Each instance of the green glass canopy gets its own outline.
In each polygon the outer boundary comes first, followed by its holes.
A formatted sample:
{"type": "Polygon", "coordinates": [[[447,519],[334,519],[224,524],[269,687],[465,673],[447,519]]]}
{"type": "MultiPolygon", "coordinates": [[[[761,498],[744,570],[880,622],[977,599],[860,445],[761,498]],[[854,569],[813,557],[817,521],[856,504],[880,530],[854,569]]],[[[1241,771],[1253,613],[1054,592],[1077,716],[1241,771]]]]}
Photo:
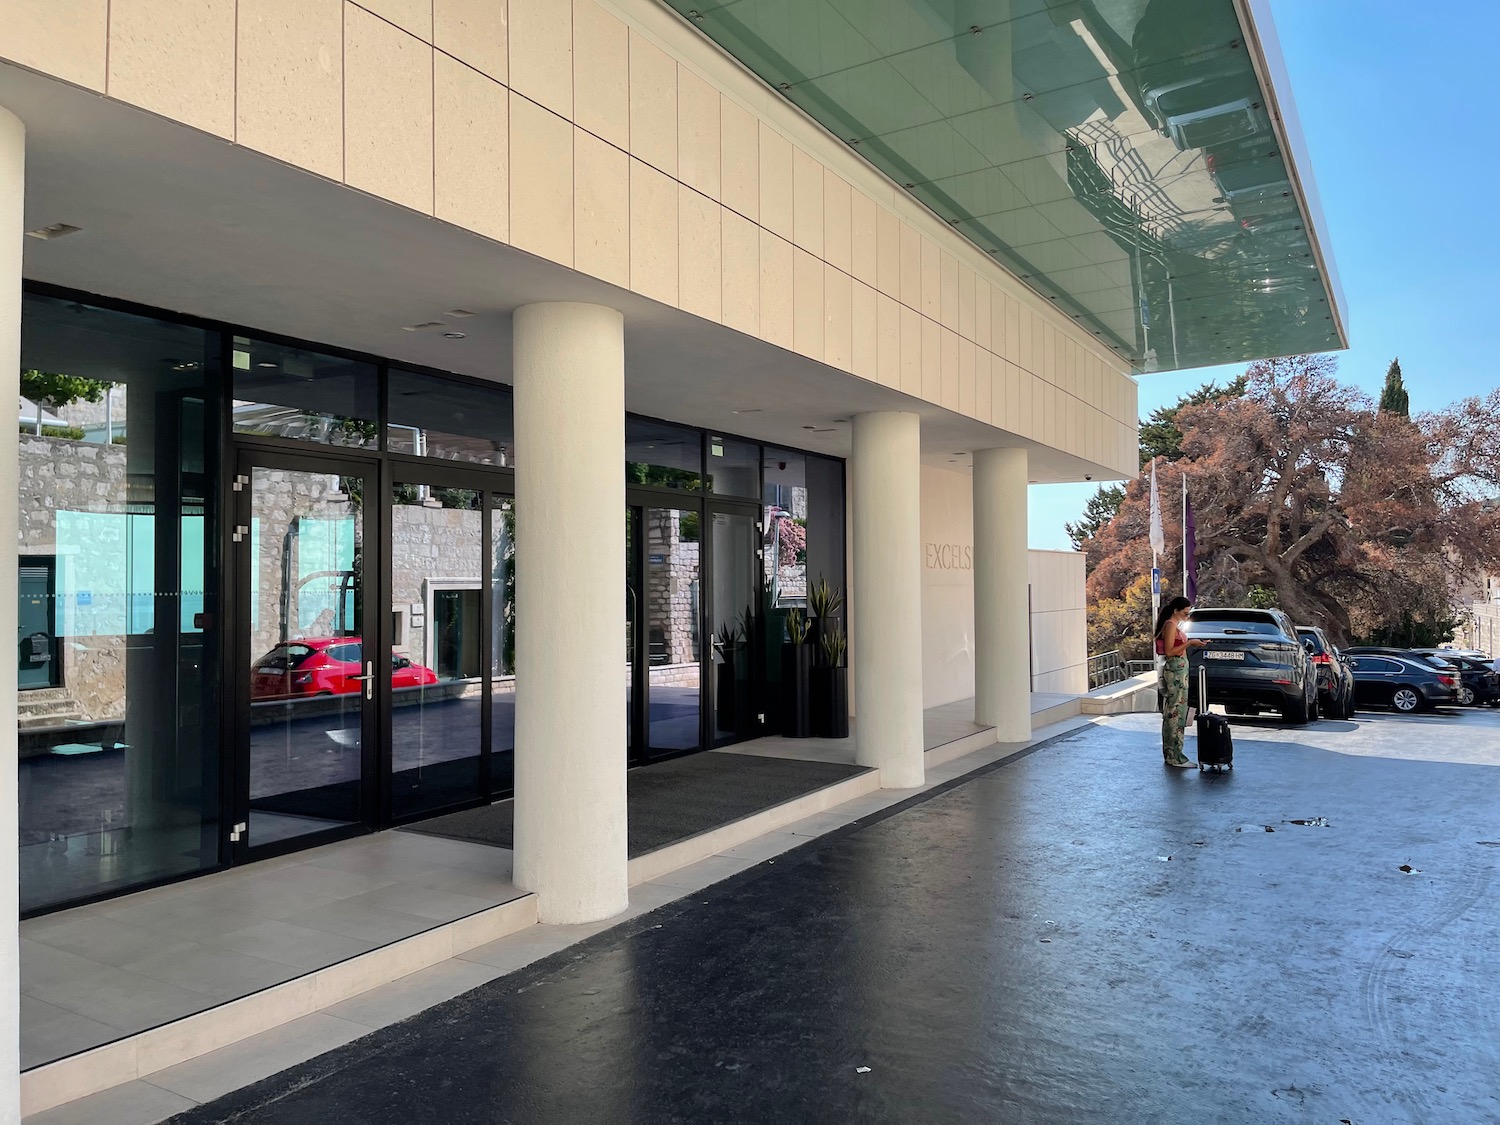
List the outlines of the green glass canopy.
{"type": "Polygon", "coordinates": [[[1195,367],[1346,347],[1336,281],[1308,218],[1317,205],[1304,196],[1307,169],[1295,165],[1258,30],[1245,28],[1232,0],[668,0],[699,29],[959,231],[1142,371],[1195,367]]]}

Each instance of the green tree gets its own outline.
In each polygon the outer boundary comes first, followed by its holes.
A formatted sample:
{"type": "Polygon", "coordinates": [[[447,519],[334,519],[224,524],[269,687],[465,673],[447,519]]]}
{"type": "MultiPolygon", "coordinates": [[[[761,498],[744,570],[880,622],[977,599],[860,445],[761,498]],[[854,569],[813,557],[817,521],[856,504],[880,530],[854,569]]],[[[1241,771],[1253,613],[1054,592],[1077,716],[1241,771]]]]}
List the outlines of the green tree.
{"type": "Polygon", "coordinates": [[[1180,397],[1173,405],[1156,408],[1139,430],[1140,465],[1144,468],[1157,456],[1169,461],[1176,461],[1183,456],[1183,433],[1178,424],[1178,415],[1184,409],[1242,397],[1247,387],[1247,376],[1241,375],[1222,387],[1211,381],[1203,384],[1196,390],[1180,397]]]}
{"type": "Polygon", "coordinates": [[[1404,384],[1398,357],[1392,361],[1388,368],[1383,389],[1379,401],[1379,412],[1409,417],[1409,396],[1404,384]]]}
{"type": "Polygon", "coordinates": [[[1102,485],[1088,502],[1078,523],[1065,523],[1065,530],[1072,541],[1076,550],[1083,550],[1086,544],[1097,532],[1114,518],[1125,498],[1125,489],[1123,485],[1102,485]]]}
{"type": "MultiPolygon", "coordinates": [[[[94,403],[100,402],[111,383],[55,372],[46,372],[33,369],[20,372],[20,394],[40,406],[45,406],[55,412],[79,400],[94,403]]],[[[42,430],[39,412],[35,433],[40,435],[42,430]]]]}

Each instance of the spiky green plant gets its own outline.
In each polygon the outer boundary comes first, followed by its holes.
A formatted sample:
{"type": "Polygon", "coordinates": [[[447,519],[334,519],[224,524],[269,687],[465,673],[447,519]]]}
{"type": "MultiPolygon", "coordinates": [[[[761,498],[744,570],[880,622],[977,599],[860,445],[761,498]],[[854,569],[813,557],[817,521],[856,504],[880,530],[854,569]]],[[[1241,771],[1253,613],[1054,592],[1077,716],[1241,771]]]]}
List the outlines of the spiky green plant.
{"type": "Polygon", "coordinates": [[[788,635],[791,643],[799,646],[805,643],[808,631],[807,618],[801,610],[795,608],[788,611],[786,622],[788,635]]]}
{"type": "Polygon", "coordinates": [[[822,648],[829,667],[836,668],[842,666],[847,646],[847,639],[842,629],[835,627],[824,632],[822,638],[822,648]]]}
{"type": "Polygon", "coordinates": [[[811,588],[808,595],[808,605],[812,616],[823,619],[837,616],[844,604],[843,592],[837,587],[830,585],[825,576],[820,575],[818,583],[811,588]]]}

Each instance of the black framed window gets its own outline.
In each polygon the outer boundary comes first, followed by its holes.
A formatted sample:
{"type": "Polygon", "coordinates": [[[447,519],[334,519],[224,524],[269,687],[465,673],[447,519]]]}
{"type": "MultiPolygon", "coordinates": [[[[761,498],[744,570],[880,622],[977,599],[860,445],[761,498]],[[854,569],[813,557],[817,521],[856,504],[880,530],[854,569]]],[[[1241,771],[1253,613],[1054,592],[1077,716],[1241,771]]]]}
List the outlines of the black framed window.
{"type": "Polygon", "coordinates": [[[233,430],[240,434],[286,438],[328,445],[374,450],[379,445],[379,375],[376,364],[243,336],[234,336],[231,357],[234,379],[233,430]]]}
{"type": "Polygon", "coordinates": [[[28,913],[217,865],[220,792],[217,508],[219,336],[209,330],[29,292],[22,308],[21,387],[17,557],[31,630],[17,649],[19,681],[34,687],[21,695],[19,740],[20,904],[28,913]]]}
{"type": "Polygon", "coordinates": [[[499,384],[484,386],[393,368],[388,373],[387,408],[387,449],[391,452],[511,468],[515,463],[513,400],[510,388],[499,384]]]}
{"type": "Polygon", "coordinates": [[[759,444],[710,433],[708,439],[707,473],[708,491],[718,495],[757,498],[761,496],[761,448],[759,444]]]}
{"type": "Polygon", "coordinates": [[[704,480],[703,451],[703,434],[701,430],[650,420],[627,417],[625,425],[626,465],[626,480],[628,484],[654,486],[702,492],[704,480]]]}

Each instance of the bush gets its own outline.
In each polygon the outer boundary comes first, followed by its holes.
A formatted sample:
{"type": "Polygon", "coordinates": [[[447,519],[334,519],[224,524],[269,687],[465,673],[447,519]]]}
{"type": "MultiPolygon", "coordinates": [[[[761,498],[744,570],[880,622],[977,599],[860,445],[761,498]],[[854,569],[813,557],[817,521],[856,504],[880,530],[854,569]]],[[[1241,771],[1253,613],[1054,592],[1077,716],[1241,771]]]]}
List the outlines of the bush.
{"type": "MultiPolygon", "coordinates": [[[[70,426],[48,426],[44,425],[41,429],[41,436],[51,438],[69,440],[83,440],[85,435],[82,429],[70,426]]],[[[35,426],[21,425],[18,430],[22,436],[36,436],[35,426]]]]}

